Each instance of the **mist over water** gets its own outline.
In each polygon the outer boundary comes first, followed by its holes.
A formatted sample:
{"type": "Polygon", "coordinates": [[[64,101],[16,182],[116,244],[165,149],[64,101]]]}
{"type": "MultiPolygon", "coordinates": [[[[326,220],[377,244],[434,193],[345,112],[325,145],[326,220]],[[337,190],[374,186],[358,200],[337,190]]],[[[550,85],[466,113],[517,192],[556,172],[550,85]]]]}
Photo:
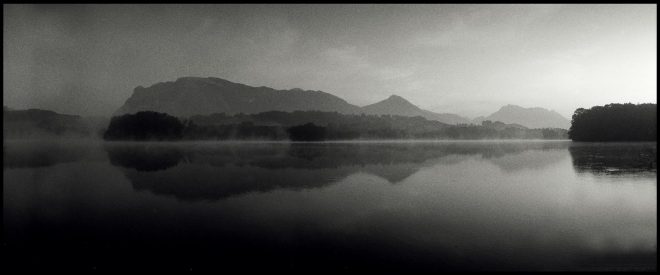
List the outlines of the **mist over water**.
{"type": "Polygon", "coordinates": [[[76,4],[3,4],[3,270],[67,272],[75,271],[261,273],[424,273],[481,271],[657,271],[657,5],[634,4],[366,5],[250,4],[122,5],[76,4]]]}
{"type": "Polygon", "coordinates": [[[281,143],[224,143],[202,142],[168,143],[96,142],[36,142],[4,141],[3,231],[7,253],[6,269],[123,270],[128,267],[139,270],[304,271],[323,269],[333,271],[560,270],[655,270],[657,266],[657,190],[656,143],[597,144],[562,141],[508,141],[281,143]]]}

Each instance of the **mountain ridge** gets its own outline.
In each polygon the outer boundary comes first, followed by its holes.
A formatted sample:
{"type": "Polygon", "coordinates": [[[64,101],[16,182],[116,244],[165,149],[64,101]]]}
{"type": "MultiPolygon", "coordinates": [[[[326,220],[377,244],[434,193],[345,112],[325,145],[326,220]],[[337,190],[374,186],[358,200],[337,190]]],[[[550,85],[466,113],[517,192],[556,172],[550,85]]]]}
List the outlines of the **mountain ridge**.
{"type": "Polygon", "coordinates": [[[570,121],[555,111],[539,107],[524,107],[512,104],[508,104],[503,106],[497,111],[487,116],[481,116],[473,119],[473,123],[478,124],[486,120],[495,121],[499,121],[510,124],[519,124],[529,128],[557,128],[568,129],[570,126],[570,121]]]}
{"type": "Polygon", "coordinates": [[[420,116],[430,120],[435,120],[449,124],[468,124],[472,121],[468,119],[455,114],[443,113],[437,113],[422,109],[400,96],[393,94],[386,99],[369,105],[363,106],[362,108],[365,114],[384,115],[420,116]]]}
{"type": "Polygon", "coordinates": [[[181,77],[174,81],[160,82],[148,87],[139,86],[135,88],[133,94],[126,101],[113,115],[118,115],[146,110],[165,112],[177,116],[188,116],[200,114],[223,113],[231,114],[242,113],[256,113],[273,110],[286,111],[306,110],[335,111],[348,114],[359,113],[360,107],[351,104],[342,99],[331,94],[320,91],[304,90],[297,88],[289,90],[277,90],[266,86],[255,87],[214,77],[203,78],[199,77],[181,77]]]}
{"type": "Polygon", "coordinates": [[[423,109],[412,103],[399,95],[393,94],[387,98],[378,102],[360,107],[332,94],[317,90],[305,90],[298,88],[280,90],[264,86],[257,87],[231,81],[216,77],[204,77],[184,76],[172,81],[158,82],[148,87],[138,86],[134,89],[133,93],[113,115],[118,115],[148,110],[162,112],[181,117],[189,117],[195,115],[207,115],[217,113],[236,114],[240,113],[253,114],[270,111],[282,111],[286,112],[305,111],[337,112],[343,114],[399,115],[404,116],[418,116],[452,125],[461,124],[481,124],[483,120],[499,121],[512,124],[518,124],[531,128],[568,128],[570,122],[557,113],[540,107],[525,108],[510,104],[504,106],[498,111],[486,117],[479,117],[471,119],[453,113],[438,113],[423,109]],[[538,123],[526,121],[524,117],[530,117],[530,113],[532,118],[550,121],[538,123]],[[521,113],[522,118],[512,118],[512,113],[521,113]]]}

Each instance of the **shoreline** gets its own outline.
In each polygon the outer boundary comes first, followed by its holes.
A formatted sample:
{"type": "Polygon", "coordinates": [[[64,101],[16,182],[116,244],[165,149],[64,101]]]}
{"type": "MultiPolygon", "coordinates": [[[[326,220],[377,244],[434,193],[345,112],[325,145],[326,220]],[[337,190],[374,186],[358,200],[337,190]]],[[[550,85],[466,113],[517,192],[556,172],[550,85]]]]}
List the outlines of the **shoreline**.
{"type": "Polygon", "coordinates": [[[312,141],[271,140],[172,140],[168,141],[148,140],[143,141],[135,140],[104,140],[100,138],[54,138],[56,139],[41,138],[13,139],[3,139],[3,145],[10,143],[57,143],[86,144],[154,144],[384,144],[425,143],[532,143],[555,142],[568,142],[576,145],[585,144],[601,144],[605,145],[612,144],[657,144],[657,141],[575,141],[568,139],[381,139],[374,139],[336,140],[312,141]]]}
{"type": "Polygon", "coordinates": [[[431,143],[482,142],[502,143],[509,142],[573,142],[569,139],[381,139],[375,139],[335,140],[313,141],[270,140],[177,140],[169,141],[147,140],[142,141],[138,140],[108,140],[88,138],[74,139],[69,139],[64,138],[60,139],[4,139],[3,142],[18,143],[41,142],[76,142],[117,144],[122,143],[159,143],[166,144],[170,143],[174,144],[197,143],[225,143],[232,144],[236,143],[255,144],[271,143],[282,144],[294,144],[315,143],[319,144],[326,143],[339,143],[337,144],[347,143],[431,143]]]}

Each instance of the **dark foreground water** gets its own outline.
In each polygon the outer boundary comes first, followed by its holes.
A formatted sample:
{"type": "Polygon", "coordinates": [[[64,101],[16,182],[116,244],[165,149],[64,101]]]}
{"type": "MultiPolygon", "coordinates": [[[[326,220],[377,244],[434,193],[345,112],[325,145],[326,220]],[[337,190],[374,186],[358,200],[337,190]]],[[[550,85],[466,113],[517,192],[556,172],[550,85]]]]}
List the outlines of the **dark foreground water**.
{"type": "Polygon", "coordinates": [[[560,141],[365,143],[303,144],[173,143],[167,144],[75,142],[4,142],[3,182],[3,269],[135,270],[294,271],[310,272],[329,271],[561,270],[655,270],[657,266],[657,180],[656,143],[601,144],[560,141]]]}

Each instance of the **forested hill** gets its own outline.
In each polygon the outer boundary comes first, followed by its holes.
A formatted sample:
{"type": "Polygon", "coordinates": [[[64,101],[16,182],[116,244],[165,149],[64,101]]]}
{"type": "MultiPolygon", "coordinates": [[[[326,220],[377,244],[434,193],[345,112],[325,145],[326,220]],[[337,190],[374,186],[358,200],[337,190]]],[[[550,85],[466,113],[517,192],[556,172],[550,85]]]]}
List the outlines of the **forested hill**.
{"type": "Polygon", "coordinates": [[[588,109],[580,108],[576,110],[572,117],[572,124],[569,131],[569,137],[575,141],[657,141],[657,104],[648,103],[644,104],[631,104],[633,103],[619,104],[614,103],[603,106],[595,106],[588,109]]]}

